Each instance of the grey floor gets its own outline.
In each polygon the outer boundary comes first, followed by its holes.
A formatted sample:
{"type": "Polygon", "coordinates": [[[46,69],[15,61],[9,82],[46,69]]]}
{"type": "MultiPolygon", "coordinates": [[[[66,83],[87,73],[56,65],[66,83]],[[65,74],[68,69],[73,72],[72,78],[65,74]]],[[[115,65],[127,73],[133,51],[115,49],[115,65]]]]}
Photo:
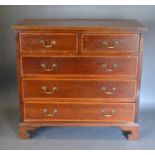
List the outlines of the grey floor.
{"type": "Polygon", "coordinates": [[[13,88],[4,90],[0,94],[0,149],[15,149],[19,150],[26,149],[41,149],[60,150],[64,149],[71,150],[79,149],[81,150],[90,149],[95,150],[100,149],[98,150],[111,149],[109,150],[116,149],[155,149],[155,106],[148,108],[144,106],[140,108],[140,114],[139,118],[140,126],[140,136],[139,140],[135,141],[130,141],[126,140],[119,129],[112,127],[104,127],[106,128],[100,127],[62,127],[44,128],[37,130],[32,139],[28,140],[20,140],[17,135],[18,131],[17,126],[19,118],[18,115],[17,90],[13,88]]]}

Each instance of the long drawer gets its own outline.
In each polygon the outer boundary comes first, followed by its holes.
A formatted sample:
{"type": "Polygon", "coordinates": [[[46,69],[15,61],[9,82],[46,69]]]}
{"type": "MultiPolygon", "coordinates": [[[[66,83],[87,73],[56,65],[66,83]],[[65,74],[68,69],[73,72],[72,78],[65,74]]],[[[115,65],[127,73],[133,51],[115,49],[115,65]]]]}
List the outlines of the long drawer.
{"type": "Polygon", "coordinates": [[[77,45],[78,47],[77,40],[77,35],[72,33],[20,33],[19,37],[20,39],[20,50],[26,52],[30,51],[35,53],[38,52],[77,52],[77,45]]]}
{"type": "Polygon", "coordinates": [[[134,120],[135,106],[134,104],[85,104],[79,104],[75,103],[71,104],[64,104],[58,103],[60,104],[50,103],[52,104],[46,103],[25,103],[24,106],[24,111],[25,109],[24,116],[24,121],[72,121],[91,122],[93,121],[98,122],[131,122],[134,120]]]}
{"type": "Polygon", "coordinates": [[[40,74],[53,75],[57,75],[61,74],[66,75],[113,75],[119,76],[117,75],[124,76],[135,76],[136,78],[137,72],[138,57],[134,56],[105,56],[103,57],[79,57],[81,58],[75,57],[22,57],[22,71],[23,75],[40,74]]]}
{"type": "Polygon", "coordinates": [[[81,98],[86,99],[88,98],[97,99],[99,98],[108,101],[112,101],[116,102],[121,101],[134,102],[135,100],[136,86],[136,81],[132,80],[132,81],[105,80],[30,80],[28,79],[23,81],[24,98],[34,99],[37,98],[49,99],[58,98],[81,98]]]}
{"type": "Polygon", "coordinates": [[[93,53],[98,52],[102,53],[103,52],[108,52],[106,53],[113,52],[129,53],[138,52],[139,50],[139,34],[84,34],[83,37],[82,42],[83,40],[83,45],[82,52],[84,53],[89,52],[93,53]]]}

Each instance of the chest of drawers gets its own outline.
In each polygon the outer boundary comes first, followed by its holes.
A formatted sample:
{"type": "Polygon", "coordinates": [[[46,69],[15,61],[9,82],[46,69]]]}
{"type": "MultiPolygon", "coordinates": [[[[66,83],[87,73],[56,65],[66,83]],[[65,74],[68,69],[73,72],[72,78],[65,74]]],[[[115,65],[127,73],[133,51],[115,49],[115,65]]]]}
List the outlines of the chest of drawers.
{"type": "Polygon", "coordinates": [[[141,75],[142,53],[142,40],[143,42],[142,32],[146,29],[137,20],[105,20],[101,19],[95,20],[81,19],[72,19],[68,20],[58,19],[25,19],[20,23],[12,27],[16,30],[17,54],[17,61],[19,88],[20,115],[19,134],[22,139],[26,139],[30,137],[29,131],[34,130],[40,127],[53,126],[112,126],[120,128],[128,139],[133,140],[137,139],[138,135],[138,125],[137,120],[139,96],[141,75]]]}

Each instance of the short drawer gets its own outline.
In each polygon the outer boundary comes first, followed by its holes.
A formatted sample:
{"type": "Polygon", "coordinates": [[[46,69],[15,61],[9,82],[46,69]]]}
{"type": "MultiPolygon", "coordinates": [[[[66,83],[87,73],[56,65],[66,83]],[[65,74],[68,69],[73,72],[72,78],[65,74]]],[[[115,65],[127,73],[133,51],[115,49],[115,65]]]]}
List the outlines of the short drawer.
{"type": "Polygon", "coordinates": [[[134,121],[135,105],[133,104],[85,104],[69,103],[71,104],[66,103],[60,104],[51,103],[53,104],[46,103],[46,104],[41,103],[35,104],[37,103],[28,103],[24,104],[24,120],[27,121],[72,121],[89,122],[93,121],[98,122],[130,122],[134,121]]]}
{"type": "Polygon", "coordinates": [[[29,51],[40,52],[38,51],[42,52],[46,51],[47,52],[77,52],[77,36],[76,34],[64,33],[20,33],[19,38],[20,36],[20,50],[24,52],[24,51],[27,52],[29,51]]]}
{"type": "Polygon", "coordinates": [[[88,52],[138,52],[139,48],[139,34],[84,34],[83,37],[83,47],[82,51],[83,53],[88,52]]]}
{"type": "Polygon", "coordinates": [[[56,75],[62,74],[65,75],[99,75],[103,76],[106,75],[135,76],[137,75],[137,71],[138,57],[134,56],[111,56],[107,57],[106,56],[102,57],[80,57],[80,59],[76,57],[23,57],[22,60],[22,69],[23,75],[37,74],[56,75]]]}
{"type": "Polygon", "coordinates": [[[24,98],[34,99],[41,98],[45,99],[64,98],[74,98],[90,99],[100,99],[108,101],[112,101],[116,102],[121,101],[134,102],[135,100],[136,86],[136,81],[121,81],[99,80],[24,80],[24,98]]]}

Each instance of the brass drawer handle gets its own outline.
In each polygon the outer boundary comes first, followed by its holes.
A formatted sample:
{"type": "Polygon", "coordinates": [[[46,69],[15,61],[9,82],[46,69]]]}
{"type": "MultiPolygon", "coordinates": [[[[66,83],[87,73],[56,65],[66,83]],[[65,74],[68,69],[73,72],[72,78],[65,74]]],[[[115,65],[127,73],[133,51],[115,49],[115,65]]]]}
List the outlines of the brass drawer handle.
{"type": "Polygon", "coordinates": [[[117,47],[115,46],[119,44],[119,42],[117,41],[104,41],[101,43],[109,49],[113,49],[117,47]]]}
{"type": "Polygon", "coordinates": [[[51,44],[46,44],[48,43],[44,40],[40,40],[40,44],[41,43],[43,47],[48,48],[55,47],[53,46],[57,43],[55,42],[57,41],[53,40],[49,43],[51,44]]]}
{"type": "Polygon", "coordinates": [[[112,67],[110,68],[109,69],[107,64],[102,64],[103,69],[108,72],[110,72],[115,71],[113,70],[119,66],[116,64],[112,64],[112,67]]]}
{"type": "Polygon", "coordinates": [[[101,87],[101,91],[102,89],[103,91],[106,95],[110,95],[114,94],[115,90],[116,92],[116,87],[112,87],[111,91],[107,91],[107,88],[105,87],[101,87]]]}
{"type": "Polygon", "coordinates": [[[50,92],[46,86],[42,86],[42,90],[43,90],[45,94],[49,94],[50,95],[54,94],[57,89],[58,91],[58,88],[54,86],[50,92]]]}
{"type": "Polygon", "coordinates": [[[110,110],[106,110],[104,109],[101,111],[104,117],[112,117],[116,112],[116,110],[114,109],[110,110]]]}
{"type": "Polygon", "coordinates": [[[56,115],[58,111],[57,109],[53,109],[51,113],[47,110],[49,109],[43,109],[44,114],[49,117],[53,117],[56,116],[56,115]]]}
{"type": "Polygon", "coordinates": [[[58,66],[56,64],[52,64],[51,68],[48,68],[47,64],[42,63],[41,66],[42,69],[43,67],[44,71],[50,72],[54,71],[54,69],[58,66]]]}

